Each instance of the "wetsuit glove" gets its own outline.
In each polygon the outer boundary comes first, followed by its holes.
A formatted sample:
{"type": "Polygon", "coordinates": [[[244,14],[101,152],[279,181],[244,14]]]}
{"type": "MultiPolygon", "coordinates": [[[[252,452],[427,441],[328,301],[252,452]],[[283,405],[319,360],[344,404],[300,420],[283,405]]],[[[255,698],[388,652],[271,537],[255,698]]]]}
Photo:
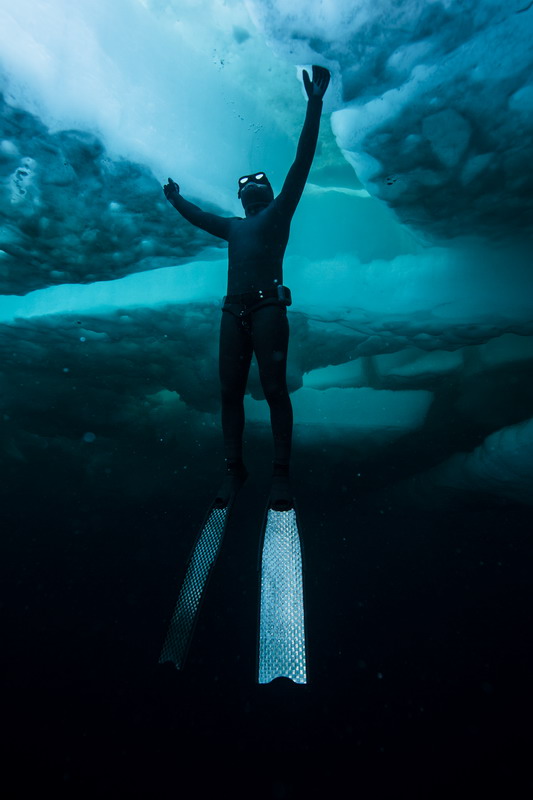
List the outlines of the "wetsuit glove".
{"type": "Polygon", "coordinates": [[[303,79],[304,85],[308,98],[317,97],[321,100],[324,95],[330,82],[330,74],[327,69],[319,66],[313,65],[312,70],[312,75],[313,79],[312,82],[307,71],[303,70],[303,79]]]}
{"type": "Polygon", "coordinates": [[[172,203],[174,198],[180,193],[180,186],[169,177],[168,182],[163,188],[165,196],[170,203],[172,203]]]}

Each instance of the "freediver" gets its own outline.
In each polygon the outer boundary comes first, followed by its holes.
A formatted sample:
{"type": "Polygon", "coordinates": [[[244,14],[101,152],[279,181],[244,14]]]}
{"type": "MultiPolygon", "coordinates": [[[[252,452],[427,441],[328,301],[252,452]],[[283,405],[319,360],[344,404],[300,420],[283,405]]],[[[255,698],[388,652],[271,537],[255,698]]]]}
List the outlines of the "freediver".
{"type": "Polygon", "coordinates": [[[170,178],[164,188],[165,197],[185,219],[207,232],[228,242],[228,274],[227,293],[223,301],[220,335],[219,356],[225,465],[225,476],[215,501],[216,506],[225,507],[234,493],[242,486],[248,474],[243,461],[244,398],[252,355],[256,355],[262,387],[269,406],[274,445],[273,475],[269,504],[275,511],[292,509],[293,499],[289,478],[293,418],[292,407],[286,383],[286,369],[289,333],[286,307],[292,303],[290,290],[283,284],[283,258],[289,237],[291,221],[305,186],[316,149],[324,95],[330,80],[330,72],[323,67],[312,66],[312,81],[307,71],[303,72],[304,87],[308,98],[307,110],[294,161],[288,172],[280,194],[276,198],[265,172],[258,172],[241,177],[238,182],[238,194],[245,212],[245,217],[223,217],[204,211],[181,196],[179,185],[170,178]]]}

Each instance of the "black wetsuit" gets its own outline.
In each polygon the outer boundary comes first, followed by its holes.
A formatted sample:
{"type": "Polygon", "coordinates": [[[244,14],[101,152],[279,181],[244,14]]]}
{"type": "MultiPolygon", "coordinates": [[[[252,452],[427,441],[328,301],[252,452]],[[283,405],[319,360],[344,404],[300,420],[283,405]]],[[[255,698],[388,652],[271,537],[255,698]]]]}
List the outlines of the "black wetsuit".
{"type": "Polygon", "coordinates": [[[292,438],[292,408],[286,384],[286,367],[289,333],[286,306],[277,296],[277,287],[283,284],[283,258],[289,237],[290,224],[304,188],[315,153],[323,101],[315,96],[308,100],[307,111],[294,162],[289,171],[280,194],[258,212],[247,214],[246,218],[227,218],[203,211],[178,194],[172,201],[174,207],[191,223],[220,238],[227,240],[229,261],[227,293],[223,307],[220,338],[220,376],[222,395],[222,421],[226,459],[238,462],[242,457],[242,439],[244,427],[244,397],[252,354],[256,354],[262,386],[269,406],[274,440],[275,462],[288,465],[292,438]]]}

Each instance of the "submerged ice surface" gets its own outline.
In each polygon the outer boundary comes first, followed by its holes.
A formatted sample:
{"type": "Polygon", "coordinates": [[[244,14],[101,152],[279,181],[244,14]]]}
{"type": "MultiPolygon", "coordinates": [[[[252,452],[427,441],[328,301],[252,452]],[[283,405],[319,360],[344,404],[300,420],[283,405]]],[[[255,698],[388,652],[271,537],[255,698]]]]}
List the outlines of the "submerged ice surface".
{"type": "Polygon", "coordinates": [[[431,509],[437,509],[464,502],[472,494],[482,495],[488,493],[500,498],[533,505],[532,487],[533,483],[533,419],[497,431],[486,438],[483,443],[471,452],[455,454],[427,472],[413,476],[394,487],[393,492],[401,502],[431,509]]]}
{"type": "MultiPolygon", "coordinates": [[[[332,71],[316,160],[293,225],[284,276],[293,293],[288,381],[295,408],[296,440],[369,454],[416,435],[440,442],[436,456],[410,468],[417,473],[427,464],[432,485],[454,472],[456,482],[528,503],[527,479],[517,477],[507,456],[510,441],[527,441],[533,396],[533,272],[531,268],[533,169],[532,7],[520,2],[392,0],[286,3],[281,0],[133,0],[36,3],[22,0],[14,8],[0,7],[0,87],[3,92],[0,138],[0,348],[4,456],[22,464],[36,446],[85,447],[85,457],[105,464],[113,438],[143,427],[162,439],[178,441],[185,426],[199,437],[218,426],[217,335],[227,269],[224,244],[185,222],[165,201],[160,187],[170,173],[187,197],[221,214],[240,214],[235,188],[237,175],[264,168],[278,191],[293,157],[306,103],[293,67],[321,63],[332,71]],[[506,490],[487,475],[499,472],[506,490]],[[472,451],[467,473],[462,450],[472,451]]],[[[268,435],[268,413],[254,366],[246,402],[251,427],[268,435]]],[[[523,447],[519,475],[526,475],[527,447],[523,447]]]]}
{"type": "Polygon", "coordinates": [[[447,0],[442,2],[373,0],[342,0],[328,4],[313,2],[289,5],[281,0],[247,0],[257,22],[262,26],[276,51],[294,64],[319,62],[332,69],[337,79],[332,122],[339,146],[367,189],[394,210],[400,220],[430,240],[477,235],[490,237],[531,236],[533,215],[532,171],[529,167],[533,156],[533,89],[531,82],[533,15],[530,4],[515,0],[502,4],[496,0],[447,0]]]}
{"type": "Polygon", "coordinates": [[[167,204],[159,184],[146,166],[123,159],[111,159],[100,140],[91,133],[75,130],[50,132],[35,116],[9,105],[0,96],[0,202],[2,226],[0,232],[0,287],[3,293],[21,294],[40,287],[59,284],[86,283],[114,278],[156,267],[181,263],[210,246],[219,247],[221,243],[196,228],[167,215],[167,204]]]}

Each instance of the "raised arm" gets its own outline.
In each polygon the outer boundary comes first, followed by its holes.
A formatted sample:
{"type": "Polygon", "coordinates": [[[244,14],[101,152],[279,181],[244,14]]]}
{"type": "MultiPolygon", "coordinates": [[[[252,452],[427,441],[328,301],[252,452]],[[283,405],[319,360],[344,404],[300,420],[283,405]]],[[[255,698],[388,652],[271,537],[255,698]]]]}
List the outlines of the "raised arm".
{"type": "Polygon", "coordinates": [[[307,111],[298,144],[295,160],[288,173],[281,192],[275,203],[286,213],[293,214],[302,194],[313,160],[317,144],[322,108],[322,99],[329,84],[330,74],[327,69],[317,66],[313,66],[313,81],[304,69],[303,76],[304,85],[308,98],[307,111]]]}
{"type": "Polygon", "coordinates": [[[164,187],[164,193],[167,199],[184,218],[194,225],[219,238],[228,240],[230,218],[223,217],[204,211],[194,204],[182,197],[180,193],[179,185],[170,178],[168,178],[168,183],[164,187]]]}

